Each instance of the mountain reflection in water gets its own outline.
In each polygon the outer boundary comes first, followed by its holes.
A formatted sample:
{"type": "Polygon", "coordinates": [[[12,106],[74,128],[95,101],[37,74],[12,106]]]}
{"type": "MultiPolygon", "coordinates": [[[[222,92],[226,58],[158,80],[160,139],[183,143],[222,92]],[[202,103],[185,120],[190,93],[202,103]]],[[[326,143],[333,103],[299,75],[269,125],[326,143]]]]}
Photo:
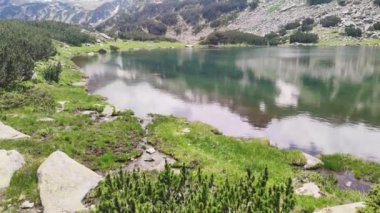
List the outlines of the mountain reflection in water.
{"type": "Polygon", "coordinates": [[[380,162],[380,49],[367,47],[309,48],[264,48],[191,49],[171,50],[143,50],[104,56],[74,58],[75,61],[89,77],[89,88],[90,92],[107,97],[110,103],[122,109],[132,109],[138,117],[151,113],[173,115],[207,123],[217,128],[227,135],[242,137],[265,137],[280,148],[293,149],[297,148],[313,154],[322,153],[330,154],[339,152],[353,154],[360,157],[380,162]]]}

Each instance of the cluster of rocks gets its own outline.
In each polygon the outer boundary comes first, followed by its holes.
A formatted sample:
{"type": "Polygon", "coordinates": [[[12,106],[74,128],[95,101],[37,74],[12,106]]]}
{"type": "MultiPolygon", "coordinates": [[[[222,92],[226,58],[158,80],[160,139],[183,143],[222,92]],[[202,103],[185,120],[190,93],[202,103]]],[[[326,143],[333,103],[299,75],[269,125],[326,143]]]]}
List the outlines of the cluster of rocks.
{"type": "MultiPolygon", "coordinates": [[[[99,175],[72,159],[64,153],[60,151],[56,151],[49,156],[40,166],[37,171],[38,181],[38,186],[40,197],[45,213],[70,212],[86,211],[86,207],[81,202],[91,189],[95,188],[103,178],[99,175]]],[[[0,150],[0,190],[5,190],[9,185],[13,174],[25,164],[23,156],[16,151],[12,150],[13,151],[0,150]]],[[[20,206],[21,209],[29,209],[34,207],[34,203],[27,200],[24,200],[20,206]]]]}

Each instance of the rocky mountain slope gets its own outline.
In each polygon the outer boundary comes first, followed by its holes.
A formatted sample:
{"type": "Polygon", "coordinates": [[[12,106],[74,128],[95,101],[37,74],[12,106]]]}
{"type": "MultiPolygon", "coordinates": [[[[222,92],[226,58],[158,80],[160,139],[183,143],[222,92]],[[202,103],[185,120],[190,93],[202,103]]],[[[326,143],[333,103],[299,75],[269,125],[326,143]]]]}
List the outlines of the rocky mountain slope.
{"type": "Polygon", "coordinates": [[[52,20],[75,24],[96,25],[105,20],[115,15],[119,9],[119,1],[98,0],[98,1],[81,0],[77,1],[50,1],[20,0],[16,1],[8,0],[0,0],[0,19],[13,19],[36,20],[52,20]]]}
{"type": "Polygon", "coordinates": [[[198,40],[208,35],[214,31],[236,30],[256,34],[262,36],[271,32],[277,32],[284,28],[288,23],[301,22],[307,18],[314,19],[314,26],[320,26],[320,20],[328,16],[337,16],[342,21],[330,31],[344,32],[344,26],[354,25],[363,31],[365,37],[379,38],[380,34],[370,29],[375,23],[380,21],[380,6],[375,5],[373,0],[326,0],[324,4],[310,5],[310,0],[223,0],[188,0],[184,1],[174,0],[99,0],[95,1],[85,0],[76,1],[72,0],[59,1],[49,0],[0,0],[0,18],[7,19],[14,18],[30,20],[54,20],[77,24],[90,25],[95,27],[99,30],[115,35],[119,33],[141,32],[158,36],[163,36],[189,42],[198,40]]]}
{"type": "Polygon", "coordinates": [[[252,11],[245,11],[239,14],[239,17],[234,20],[223,29],[235,30],[235,29],[260,35],[264,35],[268,33],[278,31],[288,23],[298,20],[302,20],[306,18],[313,18],[317,24],[324,17],[333,15],[342,19],[340,26],[355,25],[365,31],[367,31],[375,22],[380,21],[380,6],[376,6],[373,4],[373,0],[347,0],[345,5],[339,5],[337,0],[330,3],[309,6],[306,0],[268,0],[264,3],[260,4],[256,10],[252,11]]]}

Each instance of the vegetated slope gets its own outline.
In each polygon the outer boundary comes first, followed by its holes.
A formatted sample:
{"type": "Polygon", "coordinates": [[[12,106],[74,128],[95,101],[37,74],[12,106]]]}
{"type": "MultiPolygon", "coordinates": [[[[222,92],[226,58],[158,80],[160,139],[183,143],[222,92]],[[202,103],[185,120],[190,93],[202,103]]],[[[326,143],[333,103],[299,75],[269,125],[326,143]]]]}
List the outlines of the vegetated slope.
{"type": "Polygon", "coordinates": [[[49,21],[37,22],[16,21],[0,21],[0,86],[1,87],[11,86],[16,83],[21,81],[28,80],[33,76],[34,63],[36,61],[48,58],[56,53],[55,47],[53,45],[52,39],[62,41],[74,45],[79,45],[84,42],[92,42],[94,39],[88,35],[81,32],[81,29],[67,24],[49,21]]]}
{"type": "Polygon", "coordinates": [[[380,5],[376,4],[377,0],[252,0],[188,0],[184,1],[174,0],[101,0],[96,4],[87,4],[92,6],[87,6],[86,0],[60,2],[51,1],[33,0],[33,2],[21,0],[16,3],[8,0],[1,0],[0,5],[0,18],[4,19],[49,20],[54,20],[97,27],[97,29],[115,36],[120,35],[121,38],[129,38],[145,40],[156,39],[155,36],[172,38],[182,41],[196,41],[209,35],[214,31],[228,31],[235,30],[263,36],[271,32],[278,32],[290,23],[300,22],[308,18],[314,19],[314,23],[306,27],[310,30],[315,26],[320,26],[320,21],[329,16],[336,16],[341,20],[333,30],[329,29],[327,31],[335,31],[344,33],[346,26],[353,25],[362,30],[364,37],[380,38],[380,32],[373,29],[374,24],[380,21],[380,5]],[[133,32],[133,36],[126,35],[133,32]]]}
{"type": "Polygon", "coordinates": [[[308,18],[313,20],[307,31],[312,30],[313,26],[319,26],[322,19],[329,16],[335,16],[340,19],[335,30],[341,30],[343,33],[346,26],[353,25],[359,28],[364,32],[363,36],[368,37],[378,38],[380,33],[373,30],[373,25],[380,20],[380,6],[376,5],[373,0],[365,0],[361,1],[351,0],[328,0],[324,1],[314,0],[283,0],[253,1],[241,0],[237,1],[227,0],[222,1],[210,0],[205,1],[197,0],[182,1],[170,0],[164,0],[157,3],[144,3],[136,7],[136,10],[130,10],[127,12],[121,11],[107,21],[99,25],[97,29],[108,32],[112,34],[138,31],[151,34],[170,37],[183,41],[194,41],[206,36],[215,31],[229,31],[234,30],[256,34],[261,36],[284,29],[287,24],[298,22],[300,27],[302,21],[308,18]]]}

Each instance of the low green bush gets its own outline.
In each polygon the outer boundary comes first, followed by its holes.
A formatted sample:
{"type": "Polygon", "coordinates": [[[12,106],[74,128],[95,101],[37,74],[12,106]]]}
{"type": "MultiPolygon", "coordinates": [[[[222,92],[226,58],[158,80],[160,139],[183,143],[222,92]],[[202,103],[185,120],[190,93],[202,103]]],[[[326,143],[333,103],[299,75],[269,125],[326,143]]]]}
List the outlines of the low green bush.
{"type": "Polygon", "coordinates": [[[317,34],[311,33],[306,33],[298,31],[297,32],[291,35],[290,38],[290,43],[317,43],[319,39],[319,36],[317,34]]]}
{"type": "Polygon", "coordinates": [[[332,2],[332,0],[308,0],[308,4],[311,5],[325,4],[328,3],[332,2]]]}
{"type": "Polygon", "coordinates": [[[302,23],[301,27],[301,31],[305,32],[308,31],[312,31],[313,29],[314,19],[310,18],[307,18],[303,20],[302,23]]]}
{"type": "Polygon", "coordinates": [[[351,25],[346,27],[345,28],[345,32],[348,36],[355,37],[361,37],[362,35],[362,31],[361,29],[354,26],[355,25],[351,25]]]}
{"type": "Polygon", "coordinates": [[[380,22],[378,22],[373,25],[374,30],[380,31],[380,22]]]}
{"type": "Polygon", "coordinates": [[[112,45],[110,45],[110,51],[114,53],[119,51],[119,47],[112,45]]]}
{"type": "Polygon", "coordinates": [[[267,44],[267,40],[263,37],[255,35],[250,33],[246,33],[238,31],[226,31],[224,32],[215,32],[206,37],[206,39],[201,42],[201,44],[206,45],[230,44],[243,44],[243,43],[251,45],[265,45],[267,44]]]}
{"type": "Polygon", "coordinates": [[[328,16],[326,17],[322,19],[321,18],[320,24],[321,22],[322,27],[328,28],[329,27],[334,27],[338,25],[342,21],[339,17],[335,16],[328,16]]]}
{"type": "Polygon", "coordinates": [[[291,22],[285,25],[285,29],[287,30],[291,30],[296,29],[301,26],[300,22],[298,21],[293,21],[295,22],[291,22]]]}
{"type": "Polygon", "coordinates": [[[150,177],[143,173],[136,170],[132,173],[121,171],[115,174],[107,176],[97,189],[93,195],[98,202],[97,203],[95,212],[280,212],[287,213],[292,212],[295,206],[295,199],[291,179],[289,178],[287,183],[279,183],[272,185],[267,184],[269,176],[267,168],[260,176],[253,175],[251,170],[247,170],[247,175],[238,181],[231,181],[226,178],[220,181],[216,181],[213,175],[204,175],[200,169],[197,173],[192,173],[184,165],[181,169],[179,175],[174,174],[170,166],[166,165],[164,170],[158,176],[150,177]]]}
{"type": "Polygon", "coordinates": [[[379,212],[380,208],[380,185],[375,185],[368,194],[365,204],[366,204],[365,208],[362,209],[358,212],[363,213],[375,213],[379,212]]]}
{"type": "Polygon", "coordinates": [[[119,35],[119,38],[128,40],[143,41],[171,41],[173,42],[177,40],[169,38],[163,36],[159,36],[150,34],[143,31],[133,31],[131,32],[121,32],[117,35],[119,35]]]}
{"type": "Polygon", "coordinates": [[[255,10],[259,5],[259,1],[257,0],[253,0],[253,1],[249,3],[249,7],[251,10],[255,10]]]}
{"type": "Polygon", "coordinates": [[[149,33],[155,35],[160,36],[165,35],[167,31],[167,27],[162,23],[157,21],[152,20],[148,20],[143,24],[147,29],[149,33]]]}
{"type": "Polygon", "coordinates": [[[348,4],[347,0],[338,0],[338,4],[341,6],[346,6],[348,4]]]}
{"type": "Polygon", "coordinates": [[[46,81],[50,83],[54,82],[58,83],[60,78],[60,75],[62,71],[62,66],[60,62],[52,62],[44,69],[43,74],[43,76],[46,81]]]}
{"type": "Polygon", "coordinates": [[[162,23],[168,26],[173,26],[177,24],[178,22],[178,14],[176,13],[168,13],[164,14],[159,18],[162,23]]]}

